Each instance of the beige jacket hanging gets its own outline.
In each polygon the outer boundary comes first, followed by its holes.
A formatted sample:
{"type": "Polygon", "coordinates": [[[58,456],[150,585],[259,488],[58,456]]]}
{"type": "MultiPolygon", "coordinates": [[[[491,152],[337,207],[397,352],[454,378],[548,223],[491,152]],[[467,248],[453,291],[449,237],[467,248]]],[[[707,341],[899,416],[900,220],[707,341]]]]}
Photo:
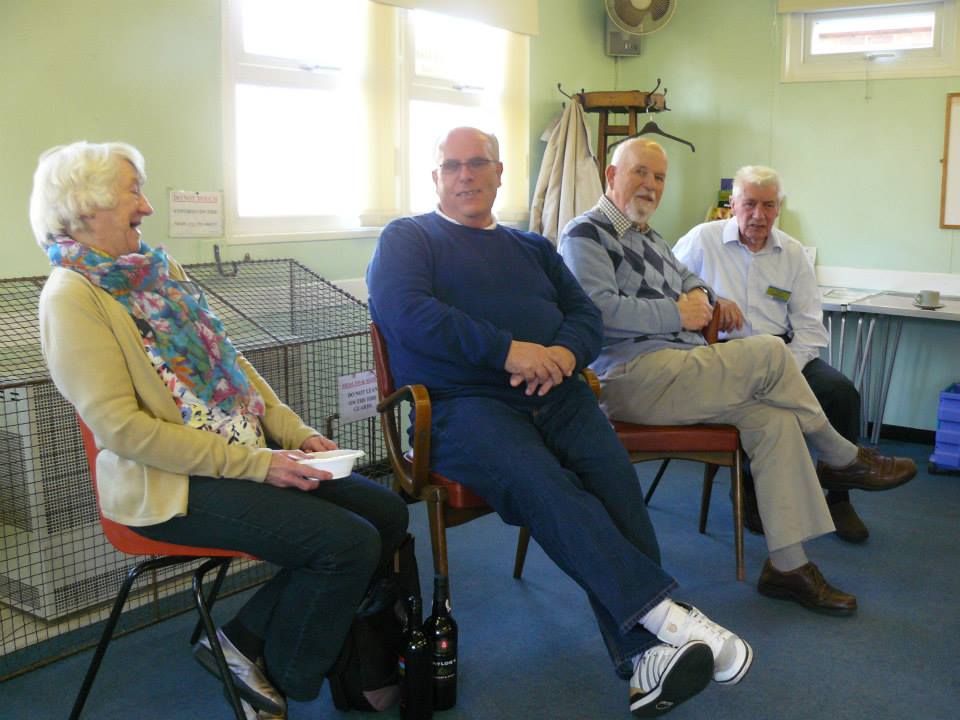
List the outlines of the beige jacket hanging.
{"type": "Polygon", "coordinates": [[[590,138],[583,109],[577,101],[568,102],[558,123],[551,134],[544,154],[531,205],[529,229],[548,238],[556,244],[559,233],[570,220],[592,208],[603,193],[597,161],[590,147],[590,138]]]}

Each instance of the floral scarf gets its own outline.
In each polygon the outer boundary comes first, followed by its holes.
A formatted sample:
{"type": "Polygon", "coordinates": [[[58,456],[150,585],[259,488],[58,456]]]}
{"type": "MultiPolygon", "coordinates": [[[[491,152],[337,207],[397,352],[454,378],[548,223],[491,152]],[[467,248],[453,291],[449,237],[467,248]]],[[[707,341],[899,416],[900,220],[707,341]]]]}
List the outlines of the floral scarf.
{"type": "Polygon", "coordinates": [[[115,258],[97,249],[75,241],[67,236],[53,237],[46,249],[51,264],[76,271],[110,294],[125,307],[141,328],[146,322],[154,336],[157,349],[172,372],[204,402],[215,404],[228,413],[240,407],[259,417],[264,416],[264,402],[237,362],[239,354],[228,337],[221,321],[207,306],[204,298],[196,299],[182,283],[170,277],[168,257],[162,248],[153,249],[142,242],[138,251],[115,258]]]}

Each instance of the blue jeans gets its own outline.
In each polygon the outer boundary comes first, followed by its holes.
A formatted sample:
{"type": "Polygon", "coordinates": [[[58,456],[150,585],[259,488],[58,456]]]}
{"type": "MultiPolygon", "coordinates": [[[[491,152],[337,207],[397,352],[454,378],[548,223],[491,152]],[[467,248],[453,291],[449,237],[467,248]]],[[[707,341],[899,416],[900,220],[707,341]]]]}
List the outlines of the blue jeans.
{"type": "Polygon", "coordinates": [[[315,490],[307,492],[237,479],[191,477],[187,514],[156,525],[130,528],[152,539],[182,544],[240,550],[280,566],[281,570],[257,591],[236,615],[247,629],[265,640],[264,655],[269,676],[279,690],[295,701],[311,700],[318,695],[326,672],[336,660],[356,610],[373,579],[388,566],[407,531],[407,506],[397,494],[355,473],[347,478],[320,482],[315,490]]]}
{"type": "Polygon", "coordinates": [[[469,487],[487,501],[508,524],[524,526],[554,562],[587,592],[608,650],[621,678],[632,674],[631,657],[660,641],[636,622],[670,592],[677,583],[661,569],[659,547],[643,501],[640,485],[627,455],[586,384],[569,380],[546,396],[547,402],[537,410],[521,409],[491,398],[473,397],[438,400],[433,403],[431,465],[434,470],[469,487]]]}

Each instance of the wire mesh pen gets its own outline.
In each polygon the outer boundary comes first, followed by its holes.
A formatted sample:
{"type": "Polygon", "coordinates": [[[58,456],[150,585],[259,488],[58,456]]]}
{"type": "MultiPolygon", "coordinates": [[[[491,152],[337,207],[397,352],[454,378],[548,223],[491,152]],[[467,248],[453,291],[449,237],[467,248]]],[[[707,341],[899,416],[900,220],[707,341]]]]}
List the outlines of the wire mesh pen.
{"type": "MultiPolygon", "coordinates": [[[[0,279],[0,643],[0,681],[92,645],[118,585],[134,560],[115,552],[102,535],[74,411],[51,383],[40,351],[36,308],[45,277],[0,279]]],[[[368,336],[369,313],[365,304],[295,261],[284,259],[240,262],[236,274],[226,275],[214,263],[185,266],[186,271],[225,326],[234,343],[287,404],[307,422],[345,447],[364,450],[365,456],[357,471],[387,484],[390,469],[376,417],[340,423],[339,377],[373,369],[368,336]]],[[[119,627],[122,633],[189,608],[189,576],[159,573],[141,582],[119,627]]],[[[230,592],[264,581],[272,571],[265,563],[236,562],[224,590],[230,592]]]]}

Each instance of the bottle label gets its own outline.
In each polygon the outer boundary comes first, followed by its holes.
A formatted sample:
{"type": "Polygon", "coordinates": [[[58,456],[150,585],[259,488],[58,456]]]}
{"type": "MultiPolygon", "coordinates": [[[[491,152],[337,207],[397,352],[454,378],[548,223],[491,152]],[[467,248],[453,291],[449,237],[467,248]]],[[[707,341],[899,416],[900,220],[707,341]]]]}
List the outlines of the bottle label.
{"type": "Polygon", "coordinates": [[[433,660],[433,666],[434,678],[438,680],[448,680],[456,677],[457,671],[457,659],[456,655],[451,655],[448,650],[443,652],[435,652],[433,660]]]}

